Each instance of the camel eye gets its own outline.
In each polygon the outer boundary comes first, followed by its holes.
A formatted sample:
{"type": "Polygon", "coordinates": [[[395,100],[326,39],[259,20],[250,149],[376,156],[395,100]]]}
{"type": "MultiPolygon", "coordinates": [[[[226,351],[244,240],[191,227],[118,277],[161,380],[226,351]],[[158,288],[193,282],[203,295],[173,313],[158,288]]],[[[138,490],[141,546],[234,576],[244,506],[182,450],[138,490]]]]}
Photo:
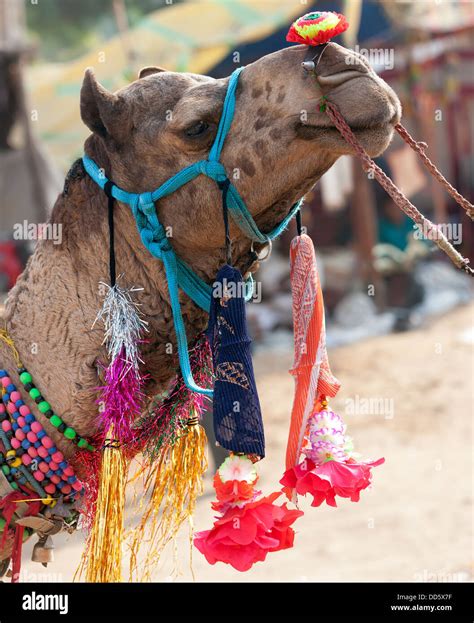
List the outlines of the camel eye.
{"type": "Polygon", "coordinates": [[[191,137],[196,137],[202,135],[209,127],[209,125],[203,121],[199,121],[188,128],[185,131],[186,136],[191,137]]]}

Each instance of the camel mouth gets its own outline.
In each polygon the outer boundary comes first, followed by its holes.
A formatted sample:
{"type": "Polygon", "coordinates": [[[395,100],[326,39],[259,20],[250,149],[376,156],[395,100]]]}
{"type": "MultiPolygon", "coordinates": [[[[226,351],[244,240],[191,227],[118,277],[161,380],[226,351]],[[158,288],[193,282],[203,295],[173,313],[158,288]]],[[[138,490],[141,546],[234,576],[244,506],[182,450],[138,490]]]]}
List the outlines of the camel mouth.
{"type": "MultiPolygon", "coordinates": [[[[304,124],[298,124],[296,130],[298,137],[304,140],[314,140],[322,137],[323,136],[333,135],[342,138],[338,129],[334,126],[316,126],[304,124]]],[[[370,132],[374,132],[392,129],[394,124],[388,123],[373,124],[362,126],[349,126],[355,135],[365,134],[370,132]]]]}
{"type": "MultiPolygon", "coordinates": [[[[377,120],[369,120],[365,123],[358,123],[352,124],[348,121],[349,126],[356,136],[365,135],[372,132],[385,132],[390,133],[394,127],[400,120],[399,112],[395,111],[389,119],[377,120]]],[[[296,124],[295,130],[298,137],[304,140],[314,140],[330,134],[342,138],[336,127],[332,125],[312,124],[299,121],[296,124]]]]}

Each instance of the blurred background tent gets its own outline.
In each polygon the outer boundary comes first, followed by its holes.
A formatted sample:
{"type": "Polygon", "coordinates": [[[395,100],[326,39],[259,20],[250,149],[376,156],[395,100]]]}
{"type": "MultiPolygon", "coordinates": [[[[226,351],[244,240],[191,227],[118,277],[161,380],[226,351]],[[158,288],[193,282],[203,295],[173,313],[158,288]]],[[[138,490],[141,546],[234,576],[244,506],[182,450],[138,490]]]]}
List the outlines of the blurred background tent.
{"type": "MultiPolygon", "coordinates": [[[[119,32],[81,58],[67,63],[31,66],[28,74],[31,96],[39,113],[37,130],[60,166],[66,171],[72,161],[82,153],[82,144],[88,133],[78,114],[79,94],[85,68],[91,66],[95,68],[98,79],[108,90],[116,90],[136,78],[140,68],[147,65],[158,65],[170,70],[207,73],[232,50],[240,49],[246,42],[263,39],[276,30],[286,29],[293,19],[301,13],[302,4],[293,0],[266,0],[262,2],[243,0],[229,2],[204,0],[168,5],[147,15],[133,28],[129,28],[125,1],[111,2],[119,32]],[[212,19],[202,19],[205,13],[212,15],[212,19]]],[[[242,60],[237,56],[234,61],[238,66],[242,60]]]]}

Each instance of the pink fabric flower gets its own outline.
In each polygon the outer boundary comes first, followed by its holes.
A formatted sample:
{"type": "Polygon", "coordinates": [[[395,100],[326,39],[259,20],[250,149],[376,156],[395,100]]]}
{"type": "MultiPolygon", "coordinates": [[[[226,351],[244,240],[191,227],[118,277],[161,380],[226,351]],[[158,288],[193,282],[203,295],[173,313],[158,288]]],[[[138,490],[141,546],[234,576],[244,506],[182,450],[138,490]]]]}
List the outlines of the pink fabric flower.
{"type": "Polygon", "coordinates": [[[302,515],[302,511],[288,509],[286,504],[279,506],[273,503],[282,493],[275,492],[254,502],[248,503],[241,507],[230,507],[215,521],[212,529],[196,533],[194,543],[197,548],[206,558],[209,563],[223,562],[230,565],[239,571],[246,571],[259,561],[264,561],[268,553],[293,547],[294,531],[291,527],[295,520],[302,515]]]}
{"type": "MultiPolygon", "coordinates": [[[[341,417],[328,407],[312,415],[308,424],[308,436],[311,443],[319,441],[327,441],[335,445],[343,446],[345,442],[345,437],[346,427],[341,417]]],[[[310,456],[308,458],[314,458],[310,456]]]]}
{"type": "Polygon", "coordinates": [[[308,447],[303,449],[303,451],[307,458],[311,460],[316,464],[321,464],[330,461],[335,461],[344,462],[349,459],[349,457],[343,448],[330,442],[321,439],[314,442],[308,447]]]}
{"type": "Polygon", "coordinates": [[[376,461],[366,462],[356,462],[351,459],[344,462],[333,460],[318,464],[309,459],[305,459],[297,466],[286,471],[280,482],[284,486],[287,493],[295,490],[297,494],[304,495],[308,493],[313,496],[312,506],[318,507],[324,501],[331,506],[337,506],[335,499],[336,496],[348,498],[355,502],[359,501],[360,491],[368,487],[371,482],[371,468],[382,464],[386,459],[382,458],[376,461]]]}

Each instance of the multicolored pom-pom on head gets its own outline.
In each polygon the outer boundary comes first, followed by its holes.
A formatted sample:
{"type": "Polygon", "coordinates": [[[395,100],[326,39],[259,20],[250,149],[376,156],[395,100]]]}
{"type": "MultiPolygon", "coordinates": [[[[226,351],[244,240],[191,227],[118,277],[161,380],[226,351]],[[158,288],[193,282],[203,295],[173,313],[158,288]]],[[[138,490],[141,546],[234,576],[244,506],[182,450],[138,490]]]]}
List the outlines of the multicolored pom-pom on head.
{"type": "Polygon", "coordinates": [[[328,42],[329,40],[347,30],[349,25],[345,17],[341,14],[334,12],[323,12],[315,11],[304,15],[296,20],[290,28],[286,37],[286,41],[312,46],[320,45],[328,42]]]}

